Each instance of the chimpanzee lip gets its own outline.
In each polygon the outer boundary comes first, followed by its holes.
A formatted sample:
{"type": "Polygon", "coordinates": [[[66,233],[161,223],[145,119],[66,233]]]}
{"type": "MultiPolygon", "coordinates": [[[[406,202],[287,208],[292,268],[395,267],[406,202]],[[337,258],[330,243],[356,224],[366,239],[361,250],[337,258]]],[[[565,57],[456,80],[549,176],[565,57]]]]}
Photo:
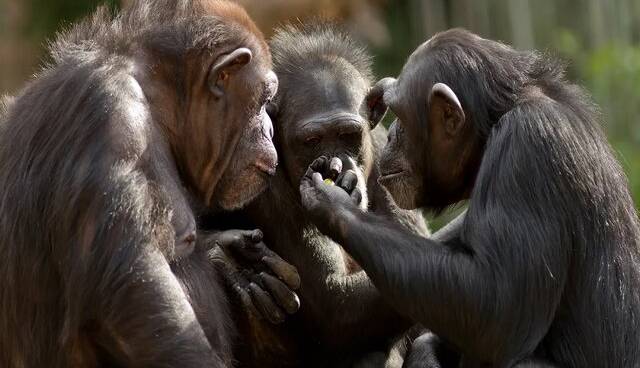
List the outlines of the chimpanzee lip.
{"type": "Polygon", "coordinates": [[[254,164],[254,167],[258,169],[259,172],[268,176],[275,176],[276,172],[276,167],[260,162],[254,164]]]}

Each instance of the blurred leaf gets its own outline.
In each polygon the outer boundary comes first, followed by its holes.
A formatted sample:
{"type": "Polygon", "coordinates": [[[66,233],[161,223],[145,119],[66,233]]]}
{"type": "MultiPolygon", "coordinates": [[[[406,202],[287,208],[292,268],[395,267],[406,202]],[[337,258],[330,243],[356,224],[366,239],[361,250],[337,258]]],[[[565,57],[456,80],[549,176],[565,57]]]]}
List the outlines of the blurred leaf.
{"type": "Polygon", "coordinates": [[[99,5],[106,5],[114,9],[118,7],[119,1],[113,0],[28,0],[28,5],[31,10],[31,19],[26,26],[25,33],[36,38],[49,37],[63,27],[69,26],[74,21],[90,13],[99,5]]]}

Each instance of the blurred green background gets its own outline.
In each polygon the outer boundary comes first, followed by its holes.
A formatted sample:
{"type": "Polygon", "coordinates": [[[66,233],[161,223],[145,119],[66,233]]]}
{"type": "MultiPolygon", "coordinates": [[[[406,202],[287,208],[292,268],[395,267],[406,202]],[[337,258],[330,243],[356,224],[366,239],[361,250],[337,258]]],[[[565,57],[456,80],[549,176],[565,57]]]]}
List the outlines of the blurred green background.
{"type": "MultiPolygon", "coordinates": [[[[569,62],[569,77],[587,87],[602,108],[604,127],[629,177],[636,204],[640,204],[640,125],[635,122],[640,113],[640,0],[284,0],[237,0],[243,4],[268,37],[274,26],[286,21],[321,16],[338,20],[357,37],[369,44],[376,57],[376,71],[379,77],[397,75],[403,63],[413,49],[436,32],[453,27],[465,27],[483,36],[504,41],[520,49],[538,48],[559,56],[569,62]]],[[[89,12],[104,1],[92,0],[0,0],[0,93],[14,94],[27,78],[36,71],[43,58],[43,51],[46,40],[51,38],[57,30],[89,12]]],[[[129,0],[106,0],[109,6],[116,7],[129,0]]]]}

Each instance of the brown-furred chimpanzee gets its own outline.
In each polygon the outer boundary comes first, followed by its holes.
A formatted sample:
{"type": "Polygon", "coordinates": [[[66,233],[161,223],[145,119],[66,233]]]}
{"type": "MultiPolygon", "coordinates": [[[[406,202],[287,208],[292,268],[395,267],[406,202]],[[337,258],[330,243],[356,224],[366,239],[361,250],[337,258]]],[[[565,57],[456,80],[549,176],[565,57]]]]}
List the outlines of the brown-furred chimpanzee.
{"type": "MultiPolygon", "coordinates": [[[[379,173],[376,155],[380,153],[386,141],[386,130],[380,125],[373,133],[370,128],[380,120],[386,107],[378,102],[371,108],[364,107],[364,99],[371,86],[372,76],[369,54],[365,48],[331,24],[316,21],[300,26],[286,26],[276,31],[271,43],[275,71],[280,81],[279,91],[269,107],[275,126],[275,142],[281,162],[270,188],[241,214],[251,227],[263,229],[266,243],[288,262],[297,267],[301,278],[301,310],[282,324],[272,325],[264,320],[244,320],[240,333],[246,333],[245,346],[236,354],[241,366],[270,367],[346,366],[367,351],[385,351],[389,341],[409,327],[409,321],[399,315],[384,302],[367,276],[344,252],[340,246],[318,232],[302,211],[298,189],[299,181],[308,166],[318,155],[325,154],[340,157],[344,174],[341,180],[359,184],[364,198],[362,205],[423,236],[429,234],[420,212],[402,210],[396,206],[388,192],[377,183],[379,173]],[[369,185],[368,191],[363,187],[367,181],[369,185]]],[[[269,320],[281,323],[286,313],[279,311],[269,320]]]]}
{"type": "Polygon", "coordinates": [[[536,52],[522,52],[457,28],[437,35],[414,51],[397,80],[381,80],[383,100],[397,116],[381,163],[382,181],[402,207],[440,209],[468,197],[468,211],[448,231],[448,235],[435,239],[422,239],[380,216],[363,212],[340,187],[325,185],[319,172],[328,170],[328,158],[315,161],[300,185],[302,203],[319,228],[343,246],[367,272],[388,303],[439,335],[447,344],[462,354],[462,367],[560,366],[565,367],[640,367],[640,226],[624,174],[598,124],[596,109],[585,92],[565,79],[563,66],[536,52]]]}
{"type": "MultiPolygon", "coordinates": [[[[259,232],[219,232],[197,240],[196,215],[204,208],[228,210],[242,207],[265,189],[276,168],[277,156],[272,141],[272,125],[264,107],[277,91],[277,79],[271,68],[271,58],[266,41],[243,10],[230,2],[202,0],[186,1],[140,0],[113,17],[105,8],[57,37],[50,49],[51,61],[3,111],[0,126],[0,276],[0,367],[96,367],[100,366],[175,367],[225,366],[230,364],[233,332],[227,296],[222,291],[207,248],[213,246],[248,246],[260,251],[279,276],[296,278],[295,272],[264,249],[259,232]]],[[[292,295],[279,280],[275,290],[289,299],[292,295]]]]}

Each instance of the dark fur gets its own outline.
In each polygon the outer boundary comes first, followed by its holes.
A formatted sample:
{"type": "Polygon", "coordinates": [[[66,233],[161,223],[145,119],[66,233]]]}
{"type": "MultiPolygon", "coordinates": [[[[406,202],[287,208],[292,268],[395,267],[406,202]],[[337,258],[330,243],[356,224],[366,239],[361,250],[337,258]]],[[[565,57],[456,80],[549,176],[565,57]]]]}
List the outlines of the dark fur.
{"type": "MultiPolygon", "coordinates": [[[[201,1],[140,1],[113,17],[103,8],[90,18],[57,37],[50,47],[51,62],[21,91],[0,123],[0,206],[0,281],[0,367],[79,367],[112,366],[184,367],[219,366],[230,361],[231,328],[227,303],[206,256],[197,251],[173,265],[180,282],[168,267],[179,239],[174,219],[192,218],[191,205],[204,206],[196,183],[181,175],[190,168],[183,162],[176,162],[171,137],[166,137],[157,118],[171,119],[159,113],[151,99],[163,94],[131,82],[135,76],[155,68],[156,76],[171,68],[177,100],[167,99],[176,104],[185,103],[189,90],[182,62],[195,53],[217,53],[223,47],[247,44],[267,52],[260,35],[244,25],[246,14],[225,3],[201,1]],[[137,63],[144,50],[157,56],[153,64],[137,63]],[[192,188],[196,195],[187,194],[186,187],[192,188]]],[[[220,141],[233,140],[231,129],[219,130],[220,141]]],[[[211,152],[192,152],[203,160],[219,158],[211,152]]],[[[244,110],[255,96],[237,102],[244,110]]],[[[221,174],[225,167],[221,165],[211,168],[221,174]]],[[[232,150],[220,154],[232,156],[232,150]]]]}
{"type": "MultiPolygon", "coordinates": [[[[522,366],[605,367],[640,367],[640,226],[624,173],[615,158],[598,123],[597,111],[583,89],[565,80],[563,67],[536,52],[519,52],[497,42],[483,39],[462,30],[452,30],[435,36],[412,55],[394,87],[385,94],[385,100],[406,112],[402,124],[407,133],[397,145],[415,147],[417,140],[422,140],[423,151],[418,157],[407,156],[408,160],[426,160],[420,164],[424,189],[440,179],[428,176],[430,165],[444,157],[426,147],[435,143],[418,131],[431,132],[426,102],[433,83],[446,83],[457,94],[474,135],[466,144],[482,143],[473,157],[483,156],[481,164],[474,169],[468,212],[447,241],[427,240],[414,236],[387,220],[349,208],[331,208],[331,215],[317,217],[318,224],[354,256],[390,303],[442,337],[464,355],[463,367],[489,366],[510,367],[533,356],[522,366]]],[[[416,205],[432,203],[426,195],[416,205]]],[[[464,198],[467,187],[455,195],[464,198]]]]}
{"type": "Polygon", "coordinates": [[[328,366],[347,366],[366,351],[387,349],[388,341],[409,326],[406,320],[395,313],[384,303],[366,275],[338,245],[320,234],[303,213],[297,191],[298,181],[307,165],[319,154],[335,155],[342,158],[345,167],[360,172],[363,178],[368,177],[370,208],[422,235],[428,234],[421,213],[399,209],[385,190],[377,184],[377,157],[386,140],[384,127],[377,128],[375,133],[370,131],[369,123],[361,112],[362,103],[371,81],[370,57],[364,48],[330,24],[312,23],[300,27],[288,26],[277,31],[271,43],[275,70],[280,81],[280,89],[274,101],[278,108],[274,118],[276,146],[281,163],[269,190],[250,205],[244,215],[246,220],[264,231],[266,243],[287,261],[296,266],[302,279],[300,291],[301,309],[280,326],[272,326],[266,322],[249,321],[245,349],[237,354],[243,366],[269,367],[328,366]],[[308,119],[331,115],[335,111],[349,112],[348,118],[359,119],[363,134],[353,143],[342,142],[328,132],[317,147],[301,146],[294,136],[301,133],[300,125],[308,119]],[[318,86],[329,84],[328,99],[318,86]],[[324,78],[316,85],[311,79],[318,76],[324,78]],[[349,157],[355,162],[355,166],[348,163],[349,157]]]}
{"type": "Polygon", "coordinates": [[[373,74],[371,68],[372,57],[364,47],[350,36],[344,32],[337,30],[337,26],[328,24],[322,21],[316,20],[304,24],[296,25],[289,24],[277,30],[270,42],[274,65],[279,75],[286,75],[303,77],[306,67],[312,68],[320,66],[328,60],[335,62],[339,59],[343,59],[354,67],[368,83],[373,83],[373,74]]]}

